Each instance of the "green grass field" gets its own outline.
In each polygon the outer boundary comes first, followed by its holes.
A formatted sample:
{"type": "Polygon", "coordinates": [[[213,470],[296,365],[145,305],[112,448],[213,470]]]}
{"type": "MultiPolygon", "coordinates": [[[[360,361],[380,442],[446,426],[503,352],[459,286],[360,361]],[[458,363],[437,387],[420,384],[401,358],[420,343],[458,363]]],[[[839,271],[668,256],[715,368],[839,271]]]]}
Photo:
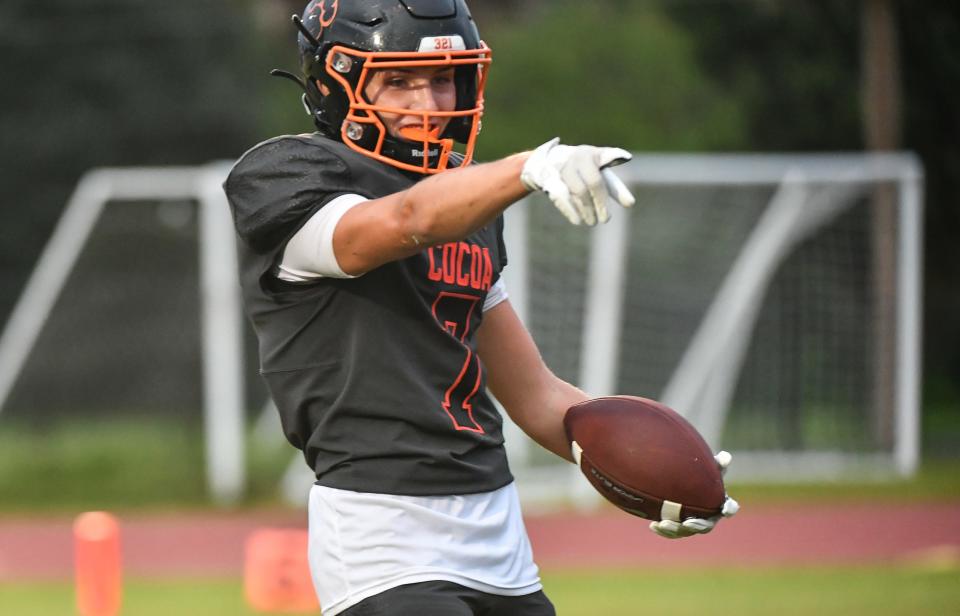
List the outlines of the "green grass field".
{"type": "MultiPolygon", "coordinates": [[[[946,570],[897,568],[738,569],[737,570],[595,571],[548,572],[544,577],[545,586],[561,616],[577,616],[661,614],[699,616],[705,614],[747,616],[837,615],[852,616],[940,616],[960,613],[960,569],[946,570]]],[[[237,580],[188,581],[133,580],[126,583],[123,614],[129,616],[240,616],[254,613],[243,603],[241,583],[237,580]]],[[[0,585],[0,614],[22,616],[68,616],[73,613],[72,587],[66,583],[0,585]]]]}
{"type": "MultiPolygon", "coordinates": [[[[561,616],[581,616],[650,614],[734,616],[773,615],[915,616],[960,614],[960,568],[955,562],[936,567],[742,568],[726,571],[704,569],[573,571],[547,571],[543,581],[561,616]]],[[[26,429],[21,426],[0,430],[0,494],[17,495],[0,503],[0,514],[67,514],[94,507],[122,511],[208,508],[203,480],[201,435],[167,425],[132,422],[61,425],[51,429],[26,429]]],[[[952,457],[926,462],[916,479],[836,484],[774,485],[731,485],[729,491],[744,503],[812,503],[955,501],[960,493],[960,459],[952,457]]],[[[164,580],[130,579],[125,586],[124,616],[241,616],[254,613],[244,605],[240,580],[164,580]]],[[[0,583],[0,616],[69,616],[75,613],[71,583],[0,583]]],[[[250,488],[244,507],[276,505],[276,481],[290,458],[290,449],[282,443],[275,447],[251,447],[249,462],[250,488]]]]}

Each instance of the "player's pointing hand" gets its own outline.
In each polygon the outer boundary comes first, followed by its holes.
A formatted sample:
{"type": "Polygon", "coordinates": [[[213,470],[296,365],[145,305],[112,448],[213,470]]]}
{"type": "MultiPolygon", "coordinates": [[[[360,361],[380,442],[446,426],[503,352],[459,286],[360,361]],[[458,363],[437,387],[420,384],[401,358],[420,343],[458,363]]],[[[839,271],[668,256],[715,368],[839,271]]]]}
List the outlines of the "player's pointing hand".
{"type": "Polygon", "coordinates": [[[526,162],[521,173],[521,180],[528,189],[543,191],[563,215],[574,225],[584,223],[591,226],[608,220],[607,200],[610,196],[623,207],[631,207],[635,202],[635,198],[610,168],[630,160],[631,154],[623,149],[585,145],[572,146],[560,144],[558,137],[536,148],[526,162]]]}

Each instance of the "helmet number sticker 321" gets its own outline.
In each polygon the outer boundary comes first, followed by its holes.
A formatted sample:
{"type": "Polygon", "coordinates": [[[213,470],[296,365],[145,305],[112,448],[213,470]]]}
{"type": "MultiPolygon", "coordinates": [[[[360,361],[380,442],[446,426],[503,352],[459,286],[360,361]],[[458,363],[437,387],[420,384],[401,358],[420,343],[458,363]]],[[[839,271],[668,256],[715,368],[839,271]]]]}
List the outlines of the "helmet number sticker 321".
{"type": "Polygon", "coordinates": [[[426,37],[421,39],[420,45],[418,51],[423,52],[450,51],[461,51],[467,49],[461,35],[444,36],[426,37]]]}

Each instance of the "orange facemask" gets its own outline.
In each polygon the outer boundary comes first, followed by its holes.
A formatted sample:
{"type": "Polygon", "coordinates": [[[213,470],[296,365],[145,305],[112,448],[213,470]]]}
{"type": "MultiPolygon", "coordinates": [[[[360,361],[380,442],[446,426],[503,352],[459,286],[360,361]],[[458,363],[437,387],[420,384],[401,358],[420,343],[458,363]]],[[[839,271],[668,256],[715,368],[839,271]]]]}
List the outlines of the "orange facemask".
{"type": "MultiPolygon", "coordinates": [[[[326,72],[341,85],[348,98],[349,109],[341,128],[341,140],[353,150],[400,169],[426,174],[435,174],[446,170],[455,140],[449,136],[441,136],[438,130],[408,127],[401,130],[401,137],[406,141],[421,145],[422,164],[416,164],[391,157],[384,152],[384,144],[388,136],[387,129],[378,113],[412,116],[417,118],[419,126],[428,127],[441,117],[455,122],[458,118],[464,119],[468,128],[464,145],[462,166],[469,164],[472,158],[484,108],[483,95],[492,51],[481,42],[481,49],[465,50],[444,50],[420,52],[364,52],[337,45],[331,48],[326,56],[326,72]],[[390,108],[369,103],[363,94],[373,70],[392,69],[464,67],[476,66],[476,100],[470,108],[452,111],[442,111],[390,108]],[[359,60],[363,65],[356,85],[351,84],[345,76],[359,60]],[[376,139],[363,138],[371,128],[377,131],[376,139]],[[434,165],[431,160],[433,152],[439,152],[434,165]]],[[[457,107],[462,104],[459,85],[457,107]]],[[[446,37],[438,37],[437,41],[444,41],[446,37]]]]}

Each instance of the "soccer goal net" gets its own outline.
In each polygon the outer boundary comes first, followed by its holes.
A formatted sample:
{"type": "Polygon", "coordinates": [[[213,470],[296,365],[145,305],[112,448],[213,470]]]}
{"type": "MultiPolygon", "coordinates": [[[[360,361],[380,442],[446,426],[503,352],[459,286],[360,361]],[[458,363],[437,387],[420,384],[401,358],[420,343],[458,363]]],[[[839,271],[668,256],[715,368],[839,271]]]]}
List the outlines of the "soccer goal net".
{"type": "MultiPolygon", "coordinates": [[[[507,286],[553,371],[594,395],[629,394],[661,400],[689,418],[715,450],[723,448],[735,453],[730,478],[787,481],[911,475],[918,462],[918,395],[922,171],[912,155],[777,155],[641,155],[617,172],[634,190],[638,203],[632,210],[615,212],[612,222],[589,231],[568,225],[547,203],[534,196],[527,208],[511,208],[507,225],[511,255],[507,286]]],[[[532,498],[549,498],[550,474],[562,472],[521,439],[514,439],[515,455],[536,480],[527,483],[532,498]]]]}
{"type": "MultiPolygon", "coordinates": [[[[88,172],[78,184],[0,336],[0,429],[7,438],[17,430],[48,437],[40,441],[52,448],[89,452],[81,443],[95,439],[104,447],[128,450],[126,465],[103,464],[97,473],[104,484],[135,485],[138,475],[143,490],[162,491],[163,485],[143,485],[160,476],[149,467],[163,464],[167,481],[184,483],[205,472],[209,496],[226,505],[240,498],[245,480],[243,417],[244,396],[243,329],[238,298],[234,234],[221,184],[230,166],[215,164],[203,167],[175,168],[100,169],[88,172]],[[203,434],[199,448],[187,442],[203,434]]],[[[44,452],[36,451],[37,462],[43,462],[44,452]]],[[[92,454],[107,459],[103,450],[92,454]]]]}
{"type": "MultiPolygon", "coordinates": [[[[506,229],[510,263],[505,274],[511,299],[555,373],[595,395],[628,394],[660,399],[690,418],[713,448],[734,452],[732,478],[778,481],[910,475],[918,463],[922,170],[911,154],[781,156],[719,155],[641,155],[617,171],[638,197],[634,209],[614,211],[612,222],[592,229],[571,226],[548,203],[535,196],[509,209],[506,229]]],[[[256,376],[250,331],[241,321],[232,226],[220,185],[228,167],[216,164],[193,169],[97,169],[81,180],[0,338],[0,424],[74,421],[106,416],[113,422],[161,415],[202,434],[207,483],[213,499],[228,504],[244,494],[246,434],[266,433],[282,439],[256,376]]],[[[593,503],[598,497],[573,467],[538,448],[507,421],[507,445],[523,499],[532,504],[593,503]]],[[[312,478],[298,455],[282,482],[291,501],[302,503],[312,478]]]]}

